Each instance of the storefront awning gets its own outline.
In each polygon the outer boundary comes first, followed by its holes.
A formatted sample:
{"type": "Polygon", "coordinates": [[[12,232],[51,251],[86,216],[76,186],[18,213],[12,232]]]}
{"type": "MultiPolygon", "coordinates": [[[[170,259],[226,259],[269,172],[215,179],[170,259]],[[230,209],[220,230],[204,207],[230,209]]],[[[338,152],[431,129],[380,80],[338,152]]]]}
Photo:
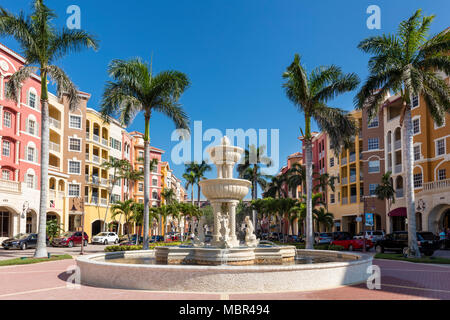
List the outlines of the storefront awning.
{"type": "Polygon", "coordinates": [[[407,217],[407,209],[404,207],[400,207],[402,208],[398,208],[390,212],[389,215],[391,217],[407,217]]]}

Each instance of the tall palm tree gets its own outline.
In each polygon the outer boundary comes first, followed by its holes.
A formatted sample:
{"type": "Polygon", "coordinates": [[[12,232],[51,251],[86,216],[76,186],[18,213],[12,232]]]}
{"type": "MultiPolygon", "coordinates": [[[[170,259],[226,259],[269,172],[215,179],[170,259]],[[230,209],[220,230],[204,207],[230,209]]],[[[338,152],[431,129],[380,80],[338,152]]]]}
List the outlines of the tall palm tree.
{"type": "Polygon", "coordinates": [[[77,106],[79,100],[77,88],[64,71],[54,64],[57,60],[70,53],[79,51],[85,48],[97,49],[98,43],[95,37],[82,30],[70,30],[66,28],[58,31],[51,21],[56,18],[55,12],[45,5],[43,0],[35,0],[31,16],[25,17],[23,12],[16,16],[0,6],[0,36],[11,36],[17,40],[21,48],[26,64],[19,70],[12,75],[6,85],[6,97],[16,102],[19,98],[18,94],[24,81],[31,77],[39,70],[41,82],[41,159],[39,223],[37,247],[34,257],[39,258],[47,257],[46,240],[46,219],[48,184],[49,147],[49,121],[48,80],[50,79],[57,84],[57,96],[67,95],[70,110],[74,110],[77,106]]]}
{"type": "Polygon", "coordinates": [[[203,180],[207,178],[205,178],[205,173],[211,171],[212,167],[204,161],[200,164],[193,162],[186,165],[186,172],[187,174],[194,173],[195,177],[195,183],[197,184],[198,190],[198,198],[197,196],[198,207],[200,208],[201,187],[199,183],[203,180]]]}
{"type": "Polygon", "coordinates": [[[129,126],[139,112],[143,112],[145,121],[144,149],[144,251],[149,249],[149,234],[150,168],[150,119],[154,112],[162,113],[171,119],[177,128],[189,129],[188,117],[178,102],[179,98],[189,85],[188,77],[183,73],[176,71],[164,71],[155,75],[152,71],[152,67],[138,58],[127,61],[121,60],[113,60],[109,66],[108,71],[114,81],[107,82],[103,96],[101,111],[105,119],[114,114],[119,115],[119,121],[124,125],[129,126]]]}
{"type": "Polygon", "coordinates": [[[194,188],[196,181],[196,177],[194,172],[188,172],[190,173],[185,173],[184,172],[183,177],[186,181],[185,187],[187,191],[191,186],[191,202],[193,206],[194,204],[194,188]]]}
{"type": "Polygon", "coordinates": [[[123,175],[123,178],[127,181],[128,185],[128,189],[127,198],[131,197],[130,196],[131,191],[133,187],[137,181],[142,181],[144,178],[144,174],[142,171],[138,170],[133,170],[130,166],[130,170],[125,171],[123,175]]]}
{"type": "Polygon", "coordinates": [[[287,197],[286,186],[286,181],[285,176],[281,175],[273,177],[272,178],[271,182],[267,185],[266,191],[263,193],[264,197],[279,198],[285,198],[287,197]]]}
{"type": "Polygon", "coordinates": [[[291,168],[287,171],[287,182],[289,189],[298,191],[297,190],[300,185],[302,194],[302,196],[306,189],[306,170],[305,166],[299,163],[294,163],[291,168]]]}
{"type": "Polygon", "coordinates": [[[448,54],[450,46],[450,33],[445,31],[428,40],[428,31],[435,16],[423,16],[421,10],[417,10],[409,19],[401,22],[396,34],[391,34],[371,37],[364,40],[359,44],[358,48],[372,56],[369,62],[370,75],[355,98],[355,104],[357,108],[367,110],[370,122],[374,118],[385,98],[390,92],[398,93],[402,101],[402,110],[400,123],[403,128],[404,143],[403,156],[405,160],[406,180],[406,203],[408,203],[408,257],[420,257],[417,240],[416,229],[415,200],[413,178],[414,159],[413,150],[413,128],[411,115],[412,101],[413,96],[422,96],[433,119],[438,125],[442,125],[446,114],[450,109],[450,89],[447,83],[436,73],[442,71],[450,75],[450,58],[448,54]]]}
{"type": "MultiPolygon", "coordinates": [[[[248,149],[245,150],[243,160],[242,158],[242,163],[238,164],[237,169],[238,175],[239,173],[239,178],[244,179],[251,181],[252,185],[251,189],[252,191],[252,200],[256,200],[258,197],[258,185],[262,190],[266,190],[268,175],[263,174],[261,164],[267,167],[271,166],[272,161],[269,157],[265,156],[265,146],[260,146],[258,149],[255,145],[250,145],[248,149]]],[[[257,213],[254,209],[252,213],[254,226],[257,227],[257,213]]]]}
{"type": "Polygon", "coordinates": [[[395,201],[395,191],[393,186],[392,177],[391,179],[392,172],[389,171],[382,176],[381,184],[377,186],[375,190],[375,194],[379,200],[385,201],[386,199],[388,206],[388,212],[390,212],[391,205],[396,202],[395,201]]]}
{"type": "Polygon", "coordinates": [[[334,222],[334,215],[326,210],[325,208],[321,207],[322,208],[315,209],[314,212],[314,219],[317,223],[317,232],[321,232],[320,227],[321,224],[325,226],[325,230],[328,227],[332,226],[334,222]]]}
{"type": "Polygon", "coordinates": [[[176,201],[176,195],[173,189],[168,188],[164,188],[161,192],[161,197],[164,198],[164,203],[167,205],[171,205],[175,203],[176,201]]]}
{"type": "Polygon", "coordinates": [[[313,172],[312,163],[312,145],[311,122],[314,118],[320,130],[327,133],[333,148],[339,149],[345,140],[355,134],[356,130],[356,125],[347,115],[343,110],[327,106],[328,101],[341,94],[355,89],[359,83],[359,79],[356,74],[343,74],[340,68],[334,65],[325,67],[320,67],[315,69],[308,75],[304,67],[301,65],[300,56],[296,54],[293,62],[287,69],[283,76],[285,80],[284,87],[288,98],[305,116],[305,131],[303,135],[303,141],[305,145],[306,157],[306,173],[307,207],[306,224],[307,228],[306,243],[306,249],[313,249],[314,235],[313,235],[312,206],[312,194],[313,190],[312,176],[313,172]]]}
{"type": "MultiPolygon", "coordinates": [[[[127,171],[129,164],[128,160],[111,157],[109,161],[102,163],[101,167],[108,171],[112,168],[113,172],[112,179],[109,179],[108,189],[107,190],[108,196],[108,200],[106,208],[105,213],[104,221],[106,222],[110,204],[111,204],[113,200],[112,193],[114,187],[123,177],[127,171]]],[[[107,230],[107,225],[105,222],[104,227],[104,232],[108,231],[107,230]]]]}

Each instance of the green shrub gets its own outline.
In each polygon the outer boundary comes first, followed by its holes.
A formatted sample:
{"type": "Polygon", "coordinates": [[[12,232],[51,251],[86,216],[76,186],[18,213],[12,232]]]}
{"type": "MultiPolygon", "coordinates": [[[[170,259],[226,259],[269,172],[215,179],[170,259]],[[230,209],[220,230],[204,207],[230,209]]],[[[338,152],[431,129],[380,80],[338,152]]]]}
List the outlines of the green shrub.
{"type": "MultiPolygon", "coordinates": [[[[105,252],[112,252],[131,251],[138,251],[143,250],[143,246],[141,245],[129,245],[121,246],[116,245],[112,246],[109,246],[104,249],[105,252]]],[[[149,249],[152,250],[156,247],[165,246],[179,246],[183,243],[179,242],[175,242],[167,243],[162,242],[158,243],[153,243],[149,245],[149,249]]]]}

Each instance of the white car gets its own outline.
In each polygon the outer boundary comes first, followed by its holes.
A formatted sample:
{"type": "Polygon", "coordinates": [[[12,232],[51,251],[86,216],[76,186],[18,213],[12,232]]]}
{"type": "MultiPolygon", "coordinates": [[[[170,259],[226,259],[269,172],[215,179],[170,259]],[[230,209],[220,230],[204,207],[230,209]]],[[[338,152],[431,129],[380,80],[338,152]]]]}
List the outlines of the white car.
{"type": "MultiPolygon", "coordinates": [[[[385,235],[384,231],[366,231],[366,239],[368,239],[375,243],[378,241],[383,240],[384,240],[385,236],[385,235]]],[[[364,236],[363,232],[361,232],[356,236],[355,235],[354,239],[363,239],[364,237],[364,236]]]]}
{"type": "Polygon", "coordinates": [[[93,237],[92,242],[94,244],[102,244],[107,245],[111,243],[118,244],[119,242],[119,238],[117,234],[112,232],[102,232],[93,237]]]}

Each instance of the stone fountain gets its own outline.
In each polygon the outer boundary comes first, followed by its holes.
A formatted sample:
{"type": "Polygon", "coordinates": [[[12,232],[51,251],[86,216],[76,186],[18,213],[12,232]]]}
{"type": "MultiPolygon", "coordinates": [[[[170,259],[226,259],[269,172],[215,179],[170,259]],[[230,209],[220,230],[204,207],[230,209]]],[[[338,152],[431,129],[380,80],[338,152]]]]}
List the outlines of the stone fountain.
{"type": "Polygon", "coordinates": [[[205,245],[205,236],[203,230],[204,220],[200,220],[198,229],[199,233],[195,238],[193,247],[157,247],[155,254],[158,263],[167,264],[228,265],[280,264],[295,260],[295,247],[290,246],[278,247],[271,247],[259,246],[259,242],[254,233],[254,226],[249,217],[245,217],[246,229],[245,241],[241,244],[236,235],[236,209],[239,203],[248,193],[251,186],[251,181],[233,178],[233,171],[235,166],[240,160],[244,150],[231,144],[228,138],[224,137],[219,145],[208,150],[211,159],[217,169],[217,178],[199,182],[204,195],[209,201],[213,209],[214,221],[214,231],[211,245],[205,245]]]}

